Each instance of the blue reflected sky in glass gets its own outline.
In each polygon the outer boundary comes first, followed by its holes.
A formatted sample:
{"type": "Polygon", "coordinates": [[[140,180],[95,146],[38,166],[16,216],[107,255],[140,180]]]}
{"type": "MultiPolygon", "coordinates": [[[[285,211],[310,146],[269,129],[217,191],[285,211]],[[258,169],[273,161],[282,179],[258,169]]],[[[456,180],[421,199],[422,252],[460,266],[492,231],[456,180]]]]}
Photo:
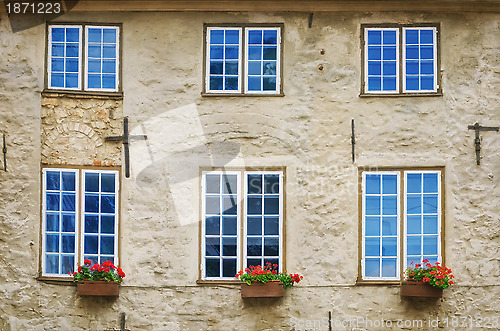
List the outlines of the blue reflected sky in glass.
{"type": "Polygon", "coordinates": [[[405,33],[405,73],[406,91],[433,91],[435,88],[435,71],[434,67],[436,59],[434,54],[435,48],[434,32],[432,29],[418,28],[406,28],[405,33]]]}
{"type": "Polygon", "coordinates": [[[367,35],[367,50],[366,59],[368,79],[367,82],[367,91],[397,91],[397,74],[396,67],[398,59],[397,58],[397,34],[395,30],[381,30],[368,30],[367,35]]]}

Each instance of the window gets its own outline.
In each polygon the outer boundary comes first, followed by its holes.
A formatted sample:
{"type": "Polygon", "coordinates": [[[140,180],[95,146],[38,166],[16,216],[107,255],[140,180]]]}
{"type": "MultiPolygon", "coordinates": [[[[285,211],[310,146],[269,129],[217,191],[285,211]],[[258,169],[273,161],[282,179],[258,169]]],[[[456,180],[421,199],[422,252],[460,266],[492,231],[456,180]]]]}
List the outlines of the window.
{"type": "Polygon", "coordinates": [[[205,93],[228,94],[280,94],[282,90],[281,83],[281,27],[272,26],[268,27],[240,27],[236,26],[226,27],[206,27],[205,93]]]}
{"type": "Polygon", "coordinates": [[[48,25],[47,85],[48,89],[62,90],[115,92],[119,90],[119,41],[120,29],[116,26],[74,25],[58,25],[48,25]]]}
{"type": "Polygon", "coordinates": [[[250,266],[263,265],[267,263],[277,264],[279,270],[283,270],[283,173],[279,171],[212,171],[203,173],[202,184],[202,278],[209,280],[233,279],[237,271],[250,266]]]}
{"type": "Polygon", "coordinates": [[[115,264],[119,263],[117,254],[118,248],[117,234],[118,224],[118,171],[57,168],[44,168],[43,172],[42,225],[42,275],[64,277],[75,270],[77,263],[83,264],[83,259],[88,259],[95,263],[101,263],[105,261],[111,261],[115,264]]]}
{"type": "Polygon", "coordinates": [[[442,170],[397,170],[395,171],[362,171],[362,218],[361,222],[362,246],[361,274],[363,280],[400,280],[405,269],[412,263],[420,263],[424,258],[431,262],[442,262],[441,232],[442,216],[442,170]]]}
{"type": "Polygon", "coordinates": [[[363,71],[362,94],[392,95],[397,94],[436,94],[440,91],[439,85],[438,32],[438,25],[414,26],[386,25],[382,26],[362,25],[363,55],[363,71]]]}

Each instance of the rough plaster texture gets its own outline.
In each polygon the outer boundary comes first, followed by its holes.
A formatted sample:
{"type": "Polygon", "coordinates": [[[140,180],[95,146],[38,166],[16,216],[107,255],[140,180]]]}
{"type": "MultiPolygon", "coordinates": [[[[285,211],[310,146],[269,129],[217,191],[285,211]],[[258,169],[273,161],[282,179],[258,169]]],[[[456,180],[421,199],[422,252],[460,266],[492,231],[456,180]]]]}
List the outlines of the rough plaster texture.
{"type": "MultiPolygon", "coordinates": [[[[473,142],[474,133],[466,128],[476,121],[484,125],[500,125],[500,54],[500,16],[496,14],[315,13],[312,28],[308,28],[308,13],[175,13],[67,14],[59,21],[123,23],[123,101],[88,98],[40,97],[44,75],[44,26],[13,34],[4,18],[0,23],[0,116],[1,130],[7,133],[9,172],[0,172],[0,330],[86,329],[107,330],[119,328],[119,313],[124,312],[129,330],[222,330],[329,329],[325,319],[331,310],[333,323],[351,318],[393,321],[395,330],[397,320],[429,320],[449,318],[465,316],[499,318],[500,240],[500,136],[496,133],[482,133],[482,165],[476,166],[473,142]],[[37,281],[40,244],[40,164],[120,165],[119,145],[103,142],[104,136],[120,134],[122,113],[129,118],[135,132],[148,134],[148,142],[132,142],[132,178],[122,179],[120,241],[120,264],[127,274],[118,300],[77,297],[73,286],[37,281]],[[286,292],[283,299],[242,301],[237,287],[231,285],[197,286],[199,254],[199,167],[220,166],[286,166],[286,269],[305,275],[302,284],[286,292]],[[358,168],[380,166],[445,166],[445,264],[454,270],[457,285],[445,291],[442,301],[400,299],[397,286],[355,286],[358,270],[358,168]],[[441,24],[441,66],[443,97],[360,98],[360,24],[383,22],[436,22],[441,24]],[[203,23],[220,22],[284,23],[284,97],[202,97],[203,23]],[[352,165],[350,148],[350,119],[356,119],[356,163],[352,165]]],[[[334,325],[334,329],[373,329],[378,325],[350,324],[344,327],[334,325]]],[[[432,329],[415,325],[406,329],[432,329]]]]}

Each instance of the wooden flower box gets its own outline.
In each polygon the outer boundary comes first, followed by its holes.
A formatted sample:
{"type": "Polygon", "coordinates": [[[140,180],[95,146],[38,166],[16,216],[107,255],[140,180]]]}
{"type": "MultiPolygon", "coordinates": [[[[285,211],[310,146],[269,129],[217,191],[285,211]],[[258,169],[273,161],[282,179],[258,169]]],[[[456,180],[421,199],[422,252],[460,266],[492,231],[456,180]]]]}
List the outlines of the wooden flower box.
{"type": "Polygon", "coordinates": [[[274,280],[266,283],[258,282],[251,282],[251,286],[244,283],[241,286],[241,298],[271,298],[282,297],[284,291],[283,287],[278,280],[274,280]]]}
{"type": "Polygon", "coordinates": [[[77,294],[81,296],[119,296],[119,282],[111,282],[100,280],[102,281],[82,281],[77,283],[77,294]]]}
{"type": "Polygon", "coordinates": [[[402,281],[401,286],[400,295],[407,297],[421,297],[438,298],[442,297],[443,289],[436,287],[430,285],[422,282],[416,281],[402,281]]]}

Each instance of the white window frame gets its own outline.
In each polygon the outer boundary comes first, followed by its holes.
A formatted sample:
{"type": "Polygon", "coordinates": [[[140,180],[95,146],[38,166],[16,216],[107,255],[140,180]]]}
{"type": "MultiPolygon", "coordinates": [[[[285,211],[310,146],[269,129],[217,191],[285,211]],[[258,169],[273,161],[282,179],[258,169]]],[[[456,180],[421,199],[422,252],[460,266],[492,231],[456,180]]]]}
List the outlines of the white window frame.
{"type": "MultiPolygon", "coordinates": [[[[42,168],[42,222],[41,267],[42,276],[53,277],[72,278],[72,276],[65,274],[58,274],[46,273],[46,244],[46,221],[47,205],[46,201],[47,191],[46,172],[52,171],[74,173],[75,175],[75,237],[74,270],[76,270],[79,257],[78,237],[80,228],[80,217],[79,210],[80,198],[79,175],[80,171],[77,169],[55,168],[42,168]]],[[[62,236],[60,236],[59,243],[59,249],[61,252],[62,242],[62,236]]],[[[59,218],[59,225],[61,225],[61,221],[59,218]]],[[[60,226],[59,233],[62,233],[60,226]]],[[[61,253],[57,254],[61,256],[61,253]]]]}
{"type": "MultiPolygon", "coordinates": [[[[82,66],[82,50],[83,46],[82,39],[82,32],[83,28],[82,25],[48,25],[48,35],[47,58],[47,88],[53,90],[68,90],[77,91],[82,90],[81,84],[82,66]],[[56,87],[52,87],[52,60],[52,28],[79,28],[79,39],[78,43],[79,45],[78,68],[78,88],[56,87]]],[[[66,47],[66,40],[64,44],[66,47]]],[[[66,67],[66,64],[63,65],[66,67]]],[[[66,59],[66,57],[63,58],[66,59]]],[[[66,71],[63,72],[66,73],[66,71]]]]}
{"type": "MultiPolygon", "coordinates": [[[[78,264],[82,265],[84,260],[84,217],[85,213],[84,209],[85,191],[85,173],[113,173],[115,176],[115,216],[114,253],[115,265],[119,264],[118,238],[120,234],[119,228],[120,208],[120,182],[119,177],[120,175],[118,170],[103,169],[99,170],[95,169],[67,168],[60,168],[48,167],[42,169],[42,224],[41,228],[42,232],[41,253],[41,277],[73,278],[69,274],[53,274],[45,272],[46,262],[45,263],[46,246],[45,242],[46,226],[46,193],[47,189],[46,177],[46,173],[50,171],[65,172],[75,173],[75,256],[73,269],[76,271],[78,264]]],[[[61,238],[59,244],[61,248],[61,238]]]]}
{"type": "MultiPolygon", "coordinates": [[[[439,73],[438,72],[437,61],[438,63],[437,54],[437,27],[420,27],[416,26],[414,27],[402,27],[402,37],[403,41],[402,49],[403,49],[401,61],[402,61],[403,81],[403,93],[436,93],[438,89],[437,77],[439,73]],[[433,41],[434,39],[433,48],[433,65],[434,69],[433,84],[433,90],[407,90],[406,87],[406,33],[405,33],[407,29],[423,31],[424,30],[428,30],[433,31],[433,41]]],[[[419,68],[420,66],[420,58],[419,60],[419,68]]]]}
{"type": "MultiPolygon", "coordinates": [[[[283,264],[283,204],[284,206],[283,193],[284,188],[283,185],[283,171],[260,171],[244,171],[243,204],[243,269],[248,267],[247,262],[248,255],[247,254],[247,243],[248,235],[247,222],[246,222],[248,214],[247,194],[248,188],[248,174],[275,175],[279,175],[279,188],[280,186],[279,195],[279,258],[278,256],[279,264],[279,272],[284,271],[283,264]]],[[[262,233],[261,237],[265,238],[264,231],[264,227],[262,227],[262,233]]],[[[262,215],[264,215],[264,206],[262,206],[262,215]]]]}
{"type": "MultiPolygon", "coordinates": [[[[119,226],[119,208],[120,204],[119,197],[119,171],[115,170],[104,170],[86,169],[82,169],[81,174],[81,198],[82,200],[80,212],[82,225],[80,235],[80,241],[81,253],[79,257],[82,263],[83,262],[85,253],[84,250],[85,230],[83,225],[85,221],[85,193],[86,189],[85,176],[88,173],[96,173],[100,174],[107,173],[111,173],[115,174],[115,206],[114,225],[115,229],[114,240],[114,261],[112,261],[115,265],[119,264],[118,246],[119,226]]],[[[100,250],[100,240],[98,241],[98,253],[100,250]]],[[[98,237],[100,239],[101,233],[99,228],[98,237]]],[[[100,197],[103,191],[98,191],[99,197],[100,197]]],[[[101,176],[99,176],[100,186],[101,188],[101,176]]],[[[101,211],[97,214],[101,217],[101,211]]],[[[103,254],[96,254],[90,254],[93,255],[104,255],[103,254]]],[[[100,201],[99,203],[99,210],[100,208],[100,201]]]]}
{"type": "MultiPolygon", "coordinates": [[[[275,95],[280,93],[281,79],[281,27],[245,27],[245,57],[244,61],[245,67],[245,75],[244,94],[256,94],[267,95],[265,94],[275,95]],[[277,40],[276,73],[276,89],[272,91],[248,91],[248,62],[249,61],[248,56],[249,52],[248,51],[249,44],[248,43],[249,38],[248,37],[249,32],[253,30],[270,31],[277,31],[277,40]]],[[[264,62],[264,59],[260,60],[264,62]]],[[[263,73],[261,76],[264,77],[263,73]]]]}
{"type": "MultiPolygon", "coordinates": [[[[205,82],[205,86],[207,93],[213,93],[232,94],[241,93],[242,87],[242,27],[207,27],[206,40],[206,56],[205,61],[206,65],[205,82]],[[210,45],[211,31],[216,31],[218,30],[224,31],[229,30],[238,30],[239,34],[238,53],[238,90],[210,90],[210,45]]],[[[225,50],[223,50],[223,77],[225,77],[224,69],[225,67],[225,50]]]]}
{"type": "MultiPolygon", "coordinates": [[[[401,59],[400,58],[400,38],[399,34],[400,30],[399,28],[379,28],[372,27],[368,28],[364,28],[364,65],[364,94],[373,94],[377,95],[384,94],[392,94],[399,93],[400,89],[400,67],[399,67],[401,59]],[[368,31],[396,31],[396,89],[391,91],[370,91],[368,88],[368,31]]],[[[381,69],[383,73],[383,60],[381,60],[382,65],[381,69]]],[[[381,86],[383,86],[383,75],[382,78],[381,86]]]]}
{"type": "Polygon", "coordinates": [[[220,25],[220,26],[206,26],[205,47],[205,83],[205,94],[226,94],[234,96],[237,95],[280,95],[282,87],[281,72],[281,56],[282,40],[281,36],[282,30],[282,26],[256,26],[258,25],[247,26],[243,25],[229,26],[220,25]],[[249,91],[247,81],[248,83],[248,32],[251,30],[273,30],[277,31],[277,48],[276,71],[276,89],[272,91],[249,91]],[[238,90],[210,90],[210,31],[215,30],[239,30],[239,43],[238,72],[238,90]]]}
{"type": "MultiPolygon", "coordinates": [[[[437,215],[438,221],[438,244],[437,248],[438,262],[442,263],[442,222],[442,194],[441,181],[442,171],[424,170],[409,170],[404,172],[404,211],[404,233],[403,258],[404,270],[408,269],[407,260],[407,197],[407,174],[437,174],[438,178],[438,193],[437,191],[438,199],[437,215]]],[[[423,225],[423,219],[421,225],[421,234],[424,238],[423,225]]],[[[422,193],[424,184],[422,179],[422,193]]],[[[422,246],[423,248],[423,241],[422,246]]]]}
{"type": "MultiPolygon", "coordinates": [[[[201,186],[202,194],[201,193],[202,200],[202,217],[201,248],[202,257],[201,262],[201,278],[207,280],[228,280],[228,277],[206,277],[206,228],[206,175],[210,174],[219,175],[237,175],[237,237],[237,270],[241,263],[241,221],[241,171],[202,171],[202,182],[201,186]]],[[[219,238],[222,237],[222,227],[221,225],[220,230],[219,238]]],[[[219,269],[222,270],[222,262],[219,269]]],[[[222,225],[222,219],[220,221],[222,225]]]]}
{"type": "MultiPolygon", "coordinates": [[[[361,269],[363,280],[400,280],[400,276],[401,272],[400,268],[401,262],[401,249],[400,245],[401,231],[401,223],[400,192],[401,194],[400,185],[400,171],[366,171],[362,173],[362,235],[361,233],[362,240],[362,246],[361,269]],[[375,175],[397,175],[397,248],[396,271],[396,277],[365,277],[365,228],[366,206],[366,174],[375,175]]],[[[379,258],[382,260],[382,256],[380,254],[379,258]]],[[[382,237],[382,231],[379,236],[382,237]]],[[[382,246],[379,247],[382,249],[382,246]]],[[[382,214],[382,208],[381,211],[382,214]]]]}
{"type": "Polygon", "coordinates": [[[47,55],[46,72],[47,90],[65,91],[96,92],[112,93],[120,91],[120,78],[121,74],[120,69],[120,57],[121,53],[120,48],[121,47],[120,42],[121,37],[120,33],[121,29],[120,25],[108,24],[99,25],[85,24],[49,24],[47,28],[47,55]],[[88,28],[115,29],[116,31],[116,74],[115,81],[116,89],[96,88],[92,89],[88,88],[88,28]],[[79,51],[78,84],[77,88],[56,87],[52,87],[51,71],[52,65],[51,61],[52,53],[52,28],[79,28],[79,51]]]}
{"type": "MultiPolygon", "coordinates": [[[[117,26],[109,26],[89,25],[85,25],[85,65],[84,82],[85,90],[88,91],[116,92],[118,91],[119,85],[119,78],[120,72],[119,73],[120,64],[119,66],[120,60],[120,28],[117,26]],[[115,56],[116,60],[115,69],[116,70],[115,77],[115,83],[116,89],[96,88],[88,88],[88,32],[89,28],[110,29],[114,29],[116,32],[116,52],[115,56]]],[[[102,47],[101,52],[101,61],[103,58],[103,51],[104,47],[102,47]]],[[[101,75],[103,75],[102,70],[101,66],[101,75]]],[[[101,45],[105,45],[102,42],[101,45]]]]}
{"type": "Polygon", "coordinates": [[[202,280],[221,281],[233,280],[237,281],[235,277],[206,277],[206,225],[205,221],[206,217],[206,175],[212,174],[219,175],[237,175],[237,179],[238,183],[237,188],[237,198],[238,202],[237,207],[237,270],[244,270],[247,266],[247,223],[246,225],[247,209],[246,195],[248,185],[247,174],[278,174],[280,188],[279,197],[280,201],[279,208],[279,261],[280,271],[284,270],[284,223],[284,171],[244,170],[222,171],[202,171],[201,186],[201,232],[201,246],[200,277],[202,280]]]}

